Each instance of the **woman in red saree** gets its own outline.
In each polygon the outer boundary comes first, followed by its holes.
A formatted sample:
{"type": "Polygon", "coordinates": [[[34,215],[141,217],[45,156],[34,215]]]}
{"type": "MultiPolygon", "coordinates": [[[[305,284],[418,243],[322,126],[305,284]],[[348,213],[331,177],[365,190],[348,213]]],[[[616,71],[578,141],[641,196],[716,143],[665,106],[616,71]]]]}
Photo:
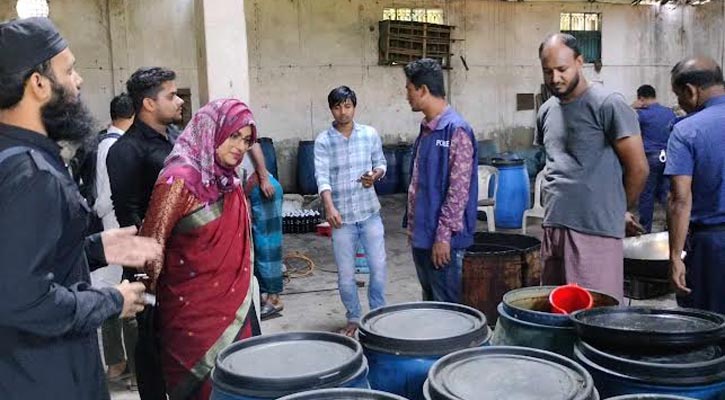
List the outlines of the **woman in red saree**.
{"type": "Polygon", "coordinates": [[[253,274],[251,232],[247,202],[235,172],[244,154],[257,137],[252,112],[240,100],[226,99],[208,103],[197,112],[178,139],[161,172],[153,192],[149,208],[141,230],[142,235],[156,238],[165,248],[164,262],[147,265],[148,287],[157,297],[161,359],[167,391],[171,399],[208,399],[211,391],[209,376],[217,354],[230,343],[260,333],[253,304],[252,283],[253,274]]]}

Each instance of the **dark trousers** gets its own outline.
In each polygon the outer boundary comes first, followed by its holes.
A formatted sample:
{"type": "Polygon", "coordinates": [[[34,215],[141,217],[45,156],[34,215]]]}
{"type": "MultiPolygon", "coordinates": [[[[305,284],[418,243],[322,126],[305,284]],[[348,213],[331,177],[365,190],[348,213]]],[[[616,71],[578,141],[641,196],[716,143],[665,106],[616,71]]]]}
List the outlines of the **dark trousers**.
{"type": "Polygon", "coordinates": [[[156,318],[156,314],[157,310],[151,306],[146,306],[145,310],[135,316],[138,324],[138,341],[135,350],[136,374],[140,398],[142,400],[166,400],[166,390],[162,372],[159,339],[156,327],[157,323],[156,318]]]}
{"type": "Polygon", "coordinates": [[[423,301],[436,301],[443,302],[460,303],[461,299],[462,275],[462,263],[465,250],[455,249],[451,249],[450,262],[446,265],[438,269],[435,268],[432,261],[432,249],[418,249],[414,248],[412,251],[417,274],[422,290],[422,297],[423,301]]]}
{"type": "Polygon", "coordinates": [[[639,199],[639,219],[640,223],[645,229],[647,233],[651,232],[655,201],[659,201],[662,205],[666,202],[669,189],[669,179],[664,174],[665,163],[661,162],[659,159],[660,152],[653,152],[651,153],[646,153],[650,171],[644,188],[639,199]]]}
{"type": "Polygon", "coordinates": [[[687,255],[685,259],[686,271],[686,284],[692,291],[688,296],[677,297],[678,305],[685,307],[696,308],[725,314],[725,229],[721,230],[697,231],[688,235],[688,243],[686,247],[687,255]]]}
{"type": "Polygon", "coordinates": [[[135,370],[134,358],[134,353],[137,341],[137,328],[135,319],[125,319],[113,318],[105,321],[102,325],[102,331],[104,358],[107,365],[111,366],[127,360],[127,369],[133,374],[135,370]],[[124,344],[126,349],[127,354],[124,353],[124,344]]]}

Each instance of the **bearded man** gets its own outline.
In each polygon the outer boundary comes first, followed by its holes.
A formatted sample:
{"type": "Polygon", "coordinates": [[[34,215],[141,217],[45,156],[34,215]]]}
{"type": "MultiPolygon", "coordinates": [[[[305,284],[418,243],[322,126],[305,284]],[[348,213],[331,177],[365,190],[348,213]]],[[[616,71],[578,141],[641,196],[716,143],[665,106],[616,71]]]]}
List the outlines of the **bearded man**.
{"type": "Polygon", "coordinates": [[[90,285],[89,267],[101,267],[108,263],[142,267],[147,262],[161,257],[161,248],[153,239],[136,237],[136,228],[117,229],[86,237],[89,209],[66,169],[60,155],[59,140],[78,144],[94,131],[94,122],[79,97],[82,79],[75,69],[75,59],[67,44],[47,18],[30,18],[0,23],[0,252],[0,389],[0,398],[9,400],[61,398],[91,400],[109,398],[101,363],[96,331],[107,318],[130,318],[144,308],[143,284],[125,281],[115,287],[95,288],[90,285]]]}
{"type": "Polygon", "coordinates": [[[648,169],[636,113],[625,102],[622,96],[607,90],[601,85],[589,85],[582,72],[583,59],[574,36],[558,33],[545,38],[538,50],[545,84],[553,96],[540,107],[537,119],[536,143],[545,146],[547,158],[543,188],[543,201],[545,206],[544,233],[541,250],[543,264],[542,283],[546,285],[573,283],[610,294],[621,301],[623,297],[623,250],[622,239],[626,233],[634,234],[643,231],[627,208],[635,204],[646,181],[648,169]]]}

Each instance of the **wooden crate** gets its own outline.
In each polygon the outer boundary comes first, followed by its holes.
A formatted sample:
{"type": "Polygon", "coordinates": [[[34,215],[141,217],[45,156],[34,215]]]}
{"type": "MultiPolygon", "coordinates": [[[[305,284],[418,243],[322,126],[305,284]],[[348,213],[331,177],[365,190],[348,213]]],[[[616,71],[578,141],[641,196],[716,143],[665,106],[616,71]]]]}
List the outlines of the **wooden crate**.
{"type": "Polygon", "coordinates": [[[432,58],[438,60],[444,68],[450,68],[451,46],[451,31],[455,28],[451,26],[408,21],[383,20],[379,22],[380,37],[379,42],[379,64],[386,65],[404,64],[422,58],[432,58]]]}

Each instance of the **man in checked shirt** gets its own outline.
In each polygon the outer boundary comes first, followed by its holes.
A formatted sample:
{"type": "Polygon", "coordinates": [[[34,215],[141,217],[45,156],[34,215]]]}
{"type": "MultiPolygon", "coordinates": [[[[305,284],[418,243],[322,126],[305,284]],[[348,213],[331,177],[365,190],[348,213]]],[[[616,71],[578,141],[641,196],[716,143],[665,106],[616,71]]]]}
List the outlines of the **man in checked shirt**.
{"type": "Polygon", "coordinates": [[[355,278],[355,260],[357,244],[362,244],[366,254],[370,271],[368,297],[371,310],[385,305],[386,259],[383,224],[379,213],[380,204],[372,184],[385,175],[386,165],[380,137],[375,129],[355,122],[354,117],[357,101],[355,92],[345,85],[331,91],[328,96],[328,102],[334,121],[331,127],[319,134],[315,141],[315,172],[319,193],[324,204],[326,218],[332,227],[333,252],[338,269],[338,285],[341,299],[346,309],[347,326],[339,332],[348,336],[354,336],[359,325],[361,310],[355,278]]]}
{"type": "Polygon", "coordinates": [[[407,99],[413,111],[419,111],[425,114],[414,147],[414,160],[411,166],[411,183],[408,190],[408,204],[406,220],[416,270],[422,289],[423,301],[460,302],[462,261],[465,249],[472,244],[476,225],[478,187],[477,166],[477,144],[471,127],[446,101],[442,69],[437,61],[430,59],[420,59],[405,66],[407,99]]]}

